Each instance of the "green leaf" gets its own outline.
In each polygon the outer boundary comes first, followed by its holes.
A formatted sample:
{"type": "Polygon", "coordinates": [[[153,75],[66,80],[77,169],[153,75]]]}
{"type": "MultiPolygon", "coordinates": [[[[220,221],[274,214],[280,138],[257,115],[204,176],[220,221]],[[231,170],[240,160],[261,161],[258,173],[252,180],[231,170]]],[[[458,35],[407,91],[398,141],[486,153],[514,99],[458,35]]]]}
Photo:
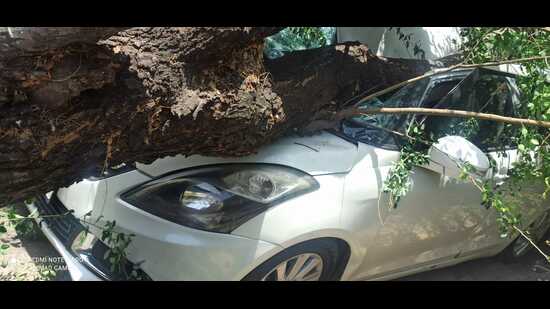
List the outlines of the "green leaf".
{"type": "Polygon", "coordinates": [[[521,131],[522,135],[525,136],[529,133],[528,132],[527,128],[523,127],[521,131]]]}
{"type": "Polygon", "coordinates": [[[539,141],[536,139],[531,139],[530,142],[534,145],[539,145],[539,141]]]}
{"type": "Polygon", "coordinates": [[[525,151],[525,146],[523,144],[519,144],[518,147],[519,150],[521,151],[525,151]]]}
{"type": "Polygon", "coordinates": [[[8,232],[7,231],[7,230],[5,226],[4,225],[0,225],[0,234],[8,232]]]}
{"type": "Polygon", "coordinates": [[[2,244],[1,246],[0,244],[0,249],[3,250],[7,250],[10,246],[7,244],[2,244]]]}

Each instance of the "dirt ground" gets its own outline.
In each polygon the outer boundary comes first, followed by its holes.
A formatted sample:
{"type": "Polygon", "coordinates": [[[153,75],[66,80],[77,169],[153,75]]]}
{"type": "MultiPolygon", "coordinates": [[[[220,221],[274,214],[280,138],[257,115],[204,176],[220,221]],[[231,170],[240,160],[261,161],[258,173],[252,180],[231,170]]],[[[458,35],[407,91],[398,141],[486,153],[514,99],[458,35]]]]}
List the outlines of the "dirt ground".
{"type": "MultiPolygon", "coordinates": [[[[0,253],[0,280],[4,281],[8,280],[12,281],[55,280],[62,281],[71,280],[62,257],[57,253],[35,223],[32,235],[18,235],[13,226],[7,226],[7,233],[0,234],[0,244],[5,244],[9,245],[8,249],[0,253]]],[[[28,211],[22,205],[16,206],[16,212],[21,215],[28,215],[28,211]]],[[[8,211],[4,207],[0,212],[4,212],[8,211]]]]}
{"type": "MultiPolygon", "coordinates": [[[[35,280],[49,280],[64,281],[71,280],[63,260],[37,227],[34,235],[22,237],[16,233],[13,227],[9,227],[7,233],[0,235],[0,244],[8,244],[9,248],[0,255],[0,280],[24,281],[35,280]]],[[[404,281],[418,280],[423,281],[449,281],[483,281],[487,280],[504,281],[550,281],[550,266],[539,253],[534,250],[513,264],[507,264],[496,258],[488,258],[467,262],[454,266],[435,270],[398,279],[404,281]]],[[[18,207],[17,212],[23,215],[28,214],[23,207],[18,207]]],[[[542,244],[543,249],[550,254],[550,248],[542,244]]],[[[550,232],[549,232],[544,239],[550,239],[550,232]]]]}

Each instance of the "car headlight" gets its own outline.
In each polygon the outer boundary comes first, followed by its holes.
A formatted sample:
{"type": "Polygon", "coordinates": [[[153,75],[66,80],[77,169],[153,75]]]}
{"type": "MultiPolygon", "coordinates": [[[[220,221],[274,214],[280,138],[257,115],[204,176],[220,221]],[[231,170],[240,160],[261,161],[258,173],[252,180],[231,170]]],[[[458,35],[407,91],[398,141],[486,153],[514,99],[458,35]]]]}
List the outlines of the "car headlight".
{"type": "Polygon", "coordinates": [[[121,195],[122,200],[151,214],[182,225],[198,229],[215,232],[228,233],[269,207],[289,198],[315,190],[320,186],[312,176],[300,171],[289,167],[265,164],[223,164],[169,175],[143,184],[121,195]]]}

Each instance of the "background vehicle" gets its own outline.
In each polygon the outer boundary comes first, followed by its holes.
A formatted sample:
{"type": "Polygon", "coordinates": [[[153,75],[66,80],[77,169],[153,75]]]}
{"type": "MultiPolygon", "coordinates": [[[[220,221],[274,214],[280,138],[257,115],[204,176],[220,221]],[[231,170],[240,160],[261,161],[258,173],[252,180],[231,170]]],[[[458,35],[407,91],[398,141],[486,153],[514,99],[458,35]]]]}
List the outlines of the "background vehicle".
{"type": "MultiPolygon", "coordinates": [[[[451,164],[434,155],[429,165],[416,167],[411,175],[412,187],[396,208],[389,207],[388,195],[380,192],[393,162],[398,159],[403,140],[387,130],[403,132],[414,118],[435,138],[450,136],[440,143],[439,151],[473,163],[489,172],[489,156],[497,165],[491,176],[497,186],[505,185],[506,173],[518,157],[508,131],[517,129],[500,123],[461,118],[403,115],[377,115],[350,119],[343,121],[341,131],[325,132],[310,137],[287,137],[261,149],[258,154],[242,158],[188,157],[179,156],[161,159],[149,165],[138,164],[124,168],[103,178],[89,179],[39,198],[27,206],[44,214],[60,214],[72,209],[70,216],[44,218],[42,227],[49,239],[66,259],[74,280],[126,278],[123,273],[113,272],[106,257],[107,246],[100,240],[101,230],[96,227],[115,220],[118,231],[136,234],[128,249],[128,270],[134,263],[152,280],[338,280],[391,279],[480,257],[498,254],[508,247],[512,257],[524,254],[529,247],[521,239],[501,237],[494,210],[483,206],[479,192],[471,183],[458,180],[451,164]],[[82,219],[92,223],[89,234],[84,235],[82,219]]],[[[441,74],[406,86],[387,98],[380,98],[383,106],[414,106],[459,109],[514,116],[519,103],[519,95],[512,75],[491,70],[477,69],[441,74]]],[[[546,208],[536,194],[540,188],[534,185],[520,198],[524,208],[523,220],[533,231],[533,235],[544,235],[550,220],[546,208]]],[[[370,101],[360,103],[366,107],[377,103],[370,101]]]]}

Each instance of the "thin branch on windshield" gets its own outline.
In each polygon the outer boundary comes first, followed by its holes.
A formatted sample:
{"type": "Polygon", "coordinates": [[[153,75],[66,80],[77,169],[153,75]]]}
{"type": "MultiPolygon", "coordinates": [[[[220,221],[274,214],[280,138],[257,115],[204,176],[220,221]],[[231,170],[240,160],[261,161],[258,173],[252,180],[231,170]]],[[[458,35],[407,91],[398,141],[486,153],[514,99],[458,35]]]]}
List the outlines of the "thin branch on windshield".
{"type": "Polygon", "coordinates": [[[338,119],[344,119],[351,116],[360,115],[383,114],[412,114],[431,115],[449,117],[474,118],[485,120],[515,124],[520,125],[529,125],[550,128],[550,122],[546,121],[511,117],[508,117],[494,114],[457,110],[430,108],[409,107],[399,108],[387,108],[383,107],[381,108],[376,108],[362,109],[356,108],[344,111],[343,111],[337,115],[338,119]]]}

